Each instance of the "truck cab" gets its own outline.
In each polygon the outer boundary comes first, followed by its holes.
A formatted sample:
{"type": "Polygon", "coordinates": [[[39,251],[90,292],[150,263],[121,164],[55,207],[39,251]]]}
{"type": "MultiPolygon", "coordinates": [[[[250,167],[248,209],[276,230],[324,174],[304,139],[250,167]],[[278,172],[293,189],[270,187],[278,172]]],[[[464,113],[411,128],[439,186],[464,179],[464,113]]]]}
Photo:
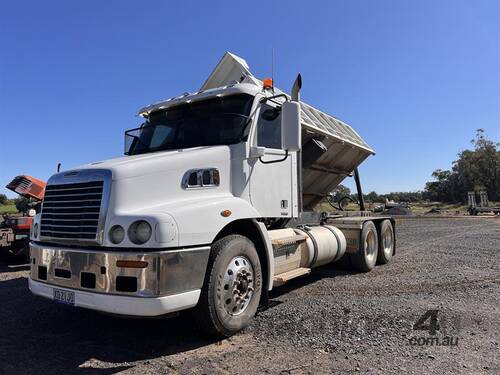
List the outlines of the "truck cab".
{"type": "Polygon", "coordinates": [[[274,87],[270,81],[262,82],[253,76],[244,60],[227,52],[200,90],[155,103],[140,109],[141,126],[125,131],[125,157],[97,162],[55,174],[48,180],[41,213],[35,217],[31,238],[31,270],[29,285],[32,293],[63,303],[115,314],[135,316],[157,316],[191,309],[197,323],[212,335],[229,336],[246,326],[270,290],[292,278],[308,274],[312,268],[346,258],[359,269],[367,272],[378,263],[387,263],[395,252],[394,223],[388,218],[372,218],[365,212],[347,218],[342,214],[329,215],[312,212],[313,207],[374,151],[348,125],[300,101],[300,75],[288,95],[274,87]]]}

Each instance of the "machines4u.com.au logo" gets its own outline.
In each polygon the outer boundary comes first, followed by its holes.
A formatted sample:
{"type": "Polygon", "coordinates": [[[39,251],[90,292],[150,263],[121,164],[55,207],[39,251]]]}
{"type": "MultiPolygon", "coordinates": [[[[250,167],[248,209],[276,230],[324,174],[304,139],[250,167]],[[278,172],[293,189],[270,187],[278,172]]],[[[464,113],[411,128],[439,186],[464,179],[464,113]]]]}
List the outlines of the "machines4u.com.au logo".
{"type": "Polygon", "coordinates": [[[413,330],[415,333],[419,332],[423,333],[420,335],[416,335],[409,338],[409,345],[414,346],[458,346],[459,337],[455,335],[450,335],[446,333],[451,330],[457,330],[460,322],[454,318],[451,322],[441,318],[439,314],[439,310],[428,310],[417,320],[413,326],[413,330]]]}

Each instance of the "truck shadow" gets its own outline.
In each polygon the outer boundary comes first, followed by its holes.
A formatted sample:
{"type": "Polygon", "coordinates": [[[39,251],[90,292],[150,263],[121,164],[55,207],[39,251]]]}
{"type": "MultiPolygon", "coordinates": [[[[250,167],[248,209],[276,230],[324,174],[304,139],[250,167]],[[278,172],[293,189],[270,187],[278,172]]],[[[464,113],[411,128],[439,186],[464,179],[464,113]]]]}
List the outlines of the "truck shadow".
{"type": "Polygon", "coordinates": [[[101,373],[105,374],[119,372],[135,366],[129,363],[136,361],[143,361],[187,351],[211,344],[218,340],[206,338],[194,328],[188,314],[166,319],[133,319],[102,315],[96,312],[59,305],[31,294],[28,289],[26,277],[0,281],[0,299],[2,306],[0,310],[1,332],[0,341],[0,373],[101,373]],[[86,367],[85,362],[95,360],[107,362],[108,368],[97,369],[90,366],[86,367]]]}
{"type": "Polygon", "coordinates": [[[341,276],[352,275],[359,272],[351,270],[344,266],[337,264],[327,265],[316,268],[308,275],[290,280],[285,284],[279,287],[273,288],[273,290],[269,293],[270,307],[275,306],[276,303],[272,304],[273,300],[296,289],[309,285],[325,278],[333,278],[341,276]]]}
{"type": "MultiPolygon", "coordinates": [[[[9,275],[5,273],[10,266],[0,261],[0,300],[2,304],[0,315],[2,330],[0,337],[0,368],[7,373],[15,372],[30,373],[96,373],[109,374],[135,367],[131,362],[148,360],[184,352],[212,344],[218,341],[202,335],[193,324],[189,314],[183,314],[177,317],[162,319],[134,319],[103,315],[92,311],[64,306],[32,295],[28,289],[26,276],[8,279],[9,275]],[[107,368],[97,369],[91,365],[94,360],[106,362],[107,368]]],[[[351,273],[340,268],[320,267],[308,276],[293,280],[271,293],[269,308],[280,303],[274,299],[285,293],[304,286],[325,277],[334,277],[351,273]]]]}
{"type": "Polygon", "coordinates": [[[27,258],[21,257],[17,257],[11,254],[3,251],[0,255],[0,273],[8,273],[13,272],[26,271],[30,269],[27,258]]]}

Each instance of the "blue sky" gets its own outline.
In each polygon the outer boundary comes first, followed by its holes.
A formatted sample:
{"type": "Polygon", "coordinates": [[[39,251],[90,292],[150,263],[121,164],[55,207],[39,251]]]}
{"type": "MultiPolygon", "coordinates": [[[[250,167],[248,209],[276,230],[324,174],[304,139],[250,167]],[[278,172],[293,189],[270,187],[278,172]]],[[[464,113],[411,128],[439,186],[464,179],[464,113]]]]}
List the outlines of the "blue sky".
{"type": "Polygon", "coordinates": [[[381,192],[421,190],[435,168],[449,168],[460,150],[469,147],[476,128],[483,127],[491,139],[500,141],[500,2],[494,0],[460,1],[402,0],[239,2],[223,2],[109,1],[3,1],[0,8],[0,186],[4,186],[13,176],[23,173],[47,180],[60,161],[64,168],[121,155],[123,150],[123,131],[140,124],[135,112],[143,105],[188,91],[196,91],[226,50],[244,57],[257,77],[270,76],[271,52],[275,48],[275,84],[288,91],[298,71],[303,75],[302,98],[307,102],[351,124],[378,153],[360,167],[364,190],[381,192]]]}

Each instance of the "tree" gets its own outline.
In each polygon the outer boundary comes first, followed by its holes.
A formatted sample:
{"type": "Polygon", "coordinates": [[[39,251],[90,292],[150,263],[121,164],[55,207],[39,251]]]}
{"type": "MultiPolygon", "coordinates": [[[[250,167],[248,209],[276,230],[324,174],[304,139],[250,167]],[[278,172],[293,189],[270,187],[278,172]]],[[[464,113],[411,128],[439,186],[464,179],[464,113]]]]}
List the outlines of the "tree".
{"type": "Polygon", "coordinates": [[[17,210],[22,213],[26,213],[30,208],[29,203],[29,199],[23,197],[19,197],[14,200],[15,204],[17,210]]]}
{"type": "Polygon", "coordinates": [[[351,194],[351,192],[349,188],[341,184],[340,183],[331,193],[332,197],[337,201],[341,198],[346,196],[350,196],[351,194]]]}
{"type": "Polygon", "coordinates": [[[436,181],[427,182],[425,188],[426,192],[425,194],[425,198],[434,201],[446,201],[453,200],[453,197],[451,183],[452,171],[446,170],[436,169],[432,174],[432,176],[436,181]]]}
{"type": "Polygon", "coordinates": [[[365,199],[370,202],[378,202],[379,200],[379,195],[374,191],[373,191],[369,193],[365,195],[366,194],[363,194],[365,199]]]}
{"type": "Polygon", "coordinates": [[[8,203],[8,199],[6,195],[4,194],[0,194],[0,205],[6,205],[8,203]]]}
{"type": "Polygon", "coordinates": [[[470,141],[474,147],[474,151],[466,150],[459,154],[459,159],[453,163],[453,170],[460,178],[460,182],[467,185],[471,191],[486,190],[490,198],[496,200],[499,193],[497,173],[500,166],[500,151],[496,150],[500,144],[487,139],[483,129],[477,129],[476,138],[470,141]]]}
{"type": "Polygon", "coordinates": [[[458,155],[458,159],[454,161],[451,170],[436,170],[431,174],[435,180],[426,183],[424,197],[431,200],[447,202],[466,202],[467,191],[476,191],[485,190],[491,200],[498,200],[498,195],[500,192],[499,184],[500,152],[498,148],[500,144],[492,141],[487,138],[483,129],[476,130],[476,136],[471,142],[474,147],[474,150],[463,150],[458,155]]]}

